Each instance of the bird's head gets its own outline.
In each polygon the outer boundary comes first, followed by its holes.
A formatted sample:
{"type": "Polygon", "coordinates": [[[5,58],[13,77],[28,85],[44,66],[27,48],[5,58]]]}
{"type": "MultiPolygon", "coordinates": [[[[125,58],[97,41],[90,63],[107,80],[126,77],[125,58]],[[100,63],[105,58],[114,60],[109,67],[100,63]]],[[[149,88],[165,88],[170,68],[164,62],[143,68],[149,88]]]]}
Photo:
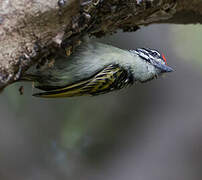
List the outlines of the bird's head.
{"type": "MultiPolygon", "coordinates": [[[[142,61],[145,61],[145,65],[146,64],[151,67],[153,66],[153,68],[152,68],[154,72],[152,73],[153,75],[149,72],[149,69],[146,74],[145,72],[145,76],[144,80],[146,81],[150,79],[152,79],[160,74],[168,72],[172,72],[173,70],[172,68],[167,65],[167,62],[165,56],[162,54],[161,54],[156,50],[151,49],[147,48],[139,48],[135,50],[130,50],[130,54],[131,53],[136,56],[140,57],[142,61]],[[147,73],[148,76],[146,76],[147,73]]],[[[148,67],[146,68],[148,69],[148,67]]]]}
{"type": "Polygon", "coordinates": [[[135,50],[130,50],[130,52],[135,54],[142,58],[144,60],[152,65],[161,71],[161,73],[168,72],[172,72],[173,70],[172,68],[167,65],[167,62],[165,57],[162,53],[162,55],[156,50],[151,49],[147,48],[139,48],[135,50]]]}

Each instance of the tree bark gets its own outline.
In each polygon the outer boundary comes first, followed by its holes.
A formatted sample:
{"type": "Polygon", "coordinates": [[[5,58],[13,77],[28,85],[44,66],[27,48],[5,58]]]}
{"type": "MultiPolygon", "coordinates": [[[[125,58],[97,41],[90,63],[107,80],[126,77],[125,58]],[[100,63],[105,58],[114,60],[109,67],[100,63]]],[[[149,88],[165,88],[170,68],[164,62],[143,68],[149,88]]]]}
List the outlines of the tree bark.
{"type": "Polygon", "coordinates": [[[19,79],[22,74],[32,65],[37,62],[39,62],[44,58],[49,57],[62,50],[68,55],[69,55],[80,42],[85,35],[99,37],[116,32],[116,30],[121,29],[124,31],[136,31],[140,26],[155,23],[174,23],[179,24],[202,23],[202,0],[194,0],[190,1],[186,0],[81,0],[45,0],[1,0],[0,3],[0,65],[0,89],[2,89],[9,84],[14,82],[19,79]]]}

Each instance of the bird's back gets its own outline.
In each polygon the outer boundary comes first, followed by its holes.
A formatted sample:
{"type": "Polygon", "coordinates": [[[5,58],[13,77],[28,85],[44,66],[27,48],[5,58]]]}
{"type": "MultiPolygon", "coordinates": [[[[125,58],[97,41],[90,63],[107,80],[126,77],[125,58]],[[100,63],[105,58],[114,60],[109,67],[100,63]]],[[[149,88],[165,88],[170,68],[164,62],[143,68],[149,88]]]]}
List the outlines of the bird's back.
{"type": "Polygon", "coordinates": [[[126,51],[123,50],[112,46],[100,43],[94,42],[90,43],[84,43],[79,47],[76,50],[71,56],[67,57],[63,55],[58,55],[56,58],[54,66],[50,68],[45,71],[38,71],[42,78],[44,76],[49,76],[49,78],[43,78],[49,81],[43,82],[44,83],[42,84],[47,83],[47,85],[62,86],[74,83],[75,81],[79,81],[82,79],[88,78],[92,76],[103,68],[112,63],[118,63],[117,60],[117,56],[121,56],[121,55],[125,56],[126,51]]]}

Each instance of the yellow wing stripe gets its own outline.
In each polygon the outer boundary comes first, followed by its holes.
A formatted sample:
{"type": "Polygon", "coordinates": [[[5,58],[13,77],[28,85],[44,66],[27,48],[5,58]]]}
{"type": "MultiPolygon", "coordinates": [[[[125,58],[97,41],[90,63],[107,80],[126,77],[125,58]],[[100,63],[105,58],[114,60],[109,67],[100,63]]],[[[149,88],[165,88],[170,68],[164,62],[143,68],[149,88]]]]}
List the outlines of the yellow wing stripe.
{"type": "Polygon", "coordinates": [[[112,86],[116,79],[116,77],[118,77],[122,74],[122,70],[118,67],[113,67],[113,65],[111,65],[107,67],[93,77],[88,80],[85,80],[81,82],[62,88],[55,90],[45,92],[36,94],[34,94],[34,96],[48,98],[68,97],[81,96],[95,94],[100,92],[104,92],[106,90],[110,90],[108,89],[112,86]]]}

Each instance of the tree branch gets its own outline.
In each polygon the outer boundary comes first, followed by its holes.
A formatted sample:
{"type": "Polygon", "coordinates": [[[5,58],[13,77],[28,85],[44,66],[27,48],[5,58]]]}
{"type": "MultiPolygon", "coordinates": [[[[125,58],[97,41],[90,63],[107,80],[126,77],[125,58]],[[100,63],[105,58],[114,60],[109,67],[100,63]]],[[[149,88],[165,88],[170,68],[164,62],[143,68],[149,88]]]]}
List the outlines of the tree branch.
{"type": "Polygon", "coordinates": [[[176,23],[180,24],[195,23],[201,23],[202,2],[199,0],[192,0],[192,2],[185,0],[100,0],[85,0],[81,1],[77,0],[58,0],[60,1],[50,0],[45,1],[43,0],[1,0],[0,5],[0,40],[1,44],[0,49],[0,89],[2,89],[9,84],[16,81],[21,75],[25,71],[35,62],[40,62],[44,58],[52,56],[59,50],[63,50],[68,56],[80,42],[83,36],[86,35],[99,37],[116,32],[116,30],[121,29],[124,31],[134,31],[138,29],[140,25],[146,25],[154,23],[176,23]]]}

